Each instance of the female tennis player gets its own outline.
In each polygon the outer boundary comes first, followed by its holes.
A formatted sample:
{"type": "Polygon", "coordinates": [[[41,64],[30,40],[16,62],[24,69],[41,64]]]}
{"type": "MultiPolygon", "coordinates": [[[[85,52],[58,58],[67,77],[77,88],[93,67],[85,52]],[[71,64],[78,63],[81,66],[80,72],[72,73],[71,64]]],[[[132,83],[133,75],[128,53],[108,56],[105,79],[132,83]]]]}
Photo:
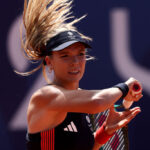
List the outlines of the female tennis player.
{"type": "Polygon", "coordinates": [[[69,23],[69,19],[73,17],[70,12],[72,1],[66,0],[28,0],[30,1],[25,0],[23,17],[24,25],[26,32],[25,39],[23,39],[23,43],[26,56],[31,60],[41,61],[40,66],[30,72],[23,74],[28,75],[36,71],[42,66],[43,68],[44,77],[48,80],[45,69],[46,65],[50,72],[54,71],[54,80],[33,93],[30,100],[27,113],[28,126],[28,130],[26,138],[27,142],[27,149],[30,150],[97,150],[113,135],[115,131],[129,123],[140,111],[139,106],[124,112],[116,112],[113,107],[114,103],[122,97],[127,101],[137,101],[142,97],[142,93],[134,95],[132,93],[132,87],[135,83],[141,85],[136,79],[132,78],[129,79],[124,83],[119,84],[107,89],[99,90],[86,90],[79,88],[79,83],[84,74],[87,54],[87,49],[91,47],[88,42],[90,38],[82,34],[74,27],[74,23],[76,23],[83,18],[75,19],[69,23]],[[94,133],[92,132],[90,119],[89,119],[88,114],[93,114],[101,112],[107,109],[110,109],[110,113],[104,124],[94,133]]]}

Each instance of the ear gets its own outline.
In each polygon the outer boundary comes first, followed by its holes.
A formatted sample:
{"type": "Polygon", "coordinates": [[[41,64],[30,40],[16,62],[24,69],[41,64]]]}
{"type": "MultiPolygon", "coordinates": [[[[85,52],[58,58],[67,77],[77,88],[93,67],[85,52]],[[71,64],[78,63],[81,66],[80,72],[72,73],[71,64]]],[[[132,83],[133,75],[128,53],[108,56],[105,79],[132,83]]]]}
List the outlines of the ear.
{"type": "Polygon", "coordinates": [[[45,59],[45,61],[47,65],[51,65],[51,61],[49,56],[46,56],[45,59]]]}

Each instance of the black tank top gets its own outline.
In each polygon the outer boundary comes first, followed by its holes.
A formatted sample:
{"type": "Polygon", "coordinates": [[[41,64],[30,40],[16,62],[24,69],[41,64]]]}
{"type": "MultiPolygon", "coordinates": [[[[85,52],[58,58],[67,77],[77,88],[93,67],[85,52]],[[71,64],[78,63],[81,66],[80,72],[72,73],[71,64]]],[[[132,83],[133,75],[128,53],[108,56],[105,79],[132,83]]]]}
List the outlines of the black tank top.
{"type": "Polygon", "coordinates": [[[80,113],[68,113],[68,114],[65,120],[60,124],[54,128],[50,130],[45,131],[33,134],[30,134],[28,132],[26,138],[27,142],[27,150],[92,150],[94,143],[94,137],[92,131],[92,127],[88,114],[80,113]]]}

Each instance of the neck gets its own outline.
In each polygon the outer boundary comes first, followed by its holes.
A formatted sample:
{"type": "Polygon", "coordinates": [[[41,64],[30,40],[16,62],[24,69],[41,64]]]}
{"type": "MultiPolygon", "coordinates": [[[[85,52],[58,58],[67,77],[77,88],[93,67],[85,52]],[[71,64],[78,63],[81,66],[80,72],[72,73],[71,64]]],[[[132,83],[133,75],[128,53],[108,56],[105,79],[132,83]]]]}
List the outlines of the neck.
{"type": "Polygon", "coordinates": [[[79,87],[79,83],[77,82],[70,82],[72,83],[68,82],[68,83],[61,81],[63,82],[59,82],[56,80],[54,80],[53,83],[54,84],[62,87],[69,90],[77,90],[79,87]]]}

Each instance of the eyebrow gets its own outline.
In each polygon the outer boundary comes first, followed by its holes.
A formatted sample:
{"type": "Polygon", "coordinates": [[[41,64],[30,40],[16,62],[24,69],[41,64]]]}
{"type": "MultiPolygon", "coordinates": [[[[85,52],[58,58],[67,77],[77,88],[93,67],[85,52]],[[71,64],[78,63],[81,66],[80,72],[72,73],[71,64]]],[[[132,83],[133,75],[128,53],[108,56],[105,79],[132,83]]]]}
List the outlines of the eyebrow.
{"type": "MultiPolygon", "coordinates": [[[[67,50],[61,50],[63,51],[59,51],[60,56],[62,54],[68,54],[70,50],[69,51],[67,50]]],[[[82,47],[80,50],[79,48],[79,52],[86,52],[86,49],[85,51],[82,47]]]]}
{"type": "Polygon", "coordinates": [[[57,54],[61,54],[59,55],[64,54],[68,54],[70,52],[66,51],[61,51],[57,54]]]}
{"type": "Polygon", "coordinates": [[[84,51],[82,52],[86,51],[86,50],[82,48],[78,51],[84,51]]]}

